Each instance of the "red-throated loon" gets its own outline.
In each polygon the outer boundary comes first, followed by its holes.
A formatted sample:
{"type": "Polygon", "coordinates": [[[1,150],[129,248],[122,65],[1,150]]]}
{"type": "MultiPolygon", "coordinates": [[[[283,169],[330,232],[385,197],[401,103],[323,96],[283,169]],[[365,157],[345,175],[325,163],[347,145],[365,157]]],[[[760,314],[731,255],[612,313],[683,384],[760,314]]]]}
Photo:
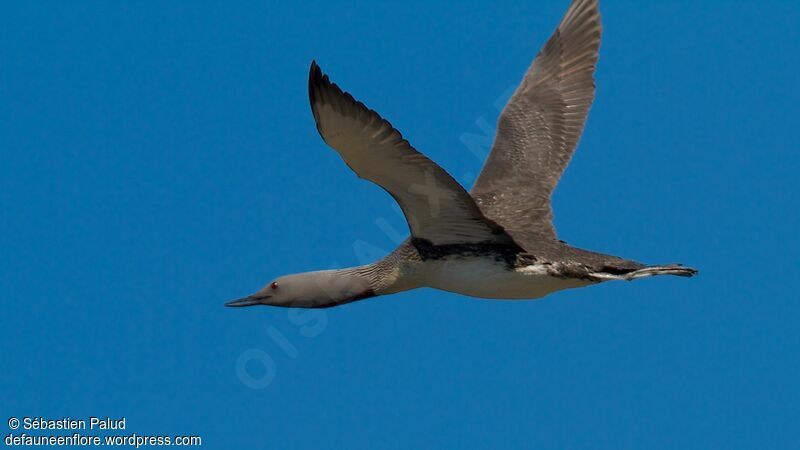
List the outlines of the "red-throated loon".
{"type": "Polygon", "coordinates": [[[598,57],[601,29],[597,0],[574,0],[558,27],[533,62],[501,114],[493,148],[471,192],[467,191],[440,166],[413,148],[389,122],[331,82],[314,61],[310,66],[309,99],[318,131],[326,143],[338,152],[347,165],[359,176],[381,186],[401,205],[412,235],[386,258],[372,264],[352,268],[301,273],[277,278],[255,294],[225,304],[229,306],[265,305],[306,308],[334,306],[370,297],[422,287],[430,287],[476,297],[502,299],[534,299],[562,289],[581,287],[610,280],[630,280],[657,275],[693,276],[697,270],[677,264],[649,266],[636,262],[572,247],[557,239],[553,224],[550,197],[579,140],[595,92],[593,74],[598,57]]]}

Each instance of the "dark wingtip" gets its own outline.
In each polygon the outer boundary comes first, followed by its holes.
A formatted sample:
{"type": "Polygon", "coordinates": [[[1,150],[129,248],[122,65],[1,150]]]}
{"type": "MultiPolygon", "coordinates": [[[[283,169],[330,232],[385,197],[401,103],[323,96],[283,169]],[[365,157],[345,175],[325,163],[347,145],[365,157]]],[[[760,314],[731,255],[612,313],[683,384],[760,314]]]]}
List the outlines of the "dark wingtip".
{"type": "Polygon", "coordinates": [[[309,79],[308,83],[309,99],[312,106],[316,101],[316,91],[315,86],[319,86],[323,78],[322,72],[316,60],[312,60],[309,71],[309,79]]]}

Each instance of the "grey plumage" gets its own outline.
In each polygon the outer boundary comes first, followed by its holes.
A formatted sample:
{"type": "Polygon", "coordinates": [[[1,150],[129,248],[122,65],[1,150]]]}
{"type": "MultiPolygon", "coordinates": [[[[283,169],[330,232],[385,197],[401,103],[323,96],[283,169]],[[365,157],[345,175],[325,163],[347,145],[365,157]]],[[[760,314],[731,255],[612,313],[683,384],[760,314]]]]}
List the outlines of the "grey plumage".
{"type": "Polygon", "coordinates": [[[649,266],[633,261],[572,247],[557,238],[552,221],[551,196],[578,143],[595,91],[593,76],[598,57],[601,29],[597,0],[574,0],[553,35],[542,48],[501,114],[492,150],[470,194],[443,169],[414,148],[389,122],[331,82],[314,61],[311,66],[308,87],[312,113],[320,135],[358,176],[383,187],[399,204],[407,220],[412,236],[379,262],[353,268],[305,273],[280,277],[255,294],[226,304],[230,306],[249,306],[255,304],[296,307],[327,307],[375,296],[427,286],[478,297],[495,298],[537,298],[562,289],[579,287],[610,280],[630,280],[657,275],[693,276],[696,270],[678,265],[649,266]]]}
{"type": "Polygon", "coordinates": [[[336,150],[351,169],[360,177],[378,184],[393,196],[400,206],[407,220],[413,236],[439,244],[474,242],[488,242],[511,245],[513,241],[499,226],[485,217],[466,190],[437,164],[413,148],[389,122],[331,82],[316,63],[312,61],[309,78],[309,95],[312,112],[319,132],[326,143],[336,150]]]}
{"type": "Polygon", "coordinates": [[[595,91],[593,75],[597,61],[601,35],[600,19],[597,2],[593,0],[578,0],[573,2],[558,27],[530,66],[521,83],[500,115],[495,141],[490,154],[471,192],[485,214],[505,227],[523,247],[532,251],[544,240],[556,240],[556,234],[552,222],[551,195],[577,146],[595,91]]]}

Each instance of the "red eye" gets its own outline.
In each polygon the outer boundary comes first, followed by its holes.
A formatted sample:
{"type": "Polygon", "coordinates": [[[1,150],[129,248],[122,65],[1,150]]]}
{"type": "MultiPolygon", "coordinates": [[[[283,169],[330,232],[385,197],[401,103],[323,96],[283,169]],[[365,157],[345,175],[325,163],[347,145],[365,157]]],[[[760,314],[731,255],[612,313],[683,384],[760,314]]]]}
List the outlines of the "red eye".
{"type": "Polygon", "coordinates": [[[272,282],[270,286],[273,290],[277,289],[278,287],[278,283],[276,282],[272,282]]]}

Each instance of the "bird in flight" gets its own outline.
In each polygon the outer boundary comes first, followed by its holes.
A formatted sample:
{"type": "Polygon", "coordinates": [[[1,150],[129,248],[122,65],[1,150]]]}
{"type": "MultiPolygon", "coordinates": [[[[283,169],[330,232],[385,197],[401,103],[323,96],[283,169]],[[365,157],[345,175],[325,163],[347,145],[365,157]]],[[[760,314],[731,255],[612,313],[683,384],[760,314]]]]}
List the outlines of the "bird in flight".
{"type": "Polygon", "coordinates": [[[658,275],[694,276],[697,270],[677,264],[650,265],[573,247],[558,239],[552,222],[551,195],[577,146],[595,91],[593,75],[598,57],[601,29],[597,0],[573,0],[557,29],[542,48],[502,112],[491,152],[470,193],[442,168],[413,147],[388,121],[341,89],[312,61],[308,84],[310,104],[319,134],[357,175],[382,187],[397,201],[407,221],[411,236],[379,262],[356,267],[279,276],[253,295],[226,303],[230,307],[261,305],[307,308],[331,307],[363,299],[427,286],[474,297],[497,299],[535,299],[563,289],[588,286],[611,280],[631,280],[658,275]]]}

